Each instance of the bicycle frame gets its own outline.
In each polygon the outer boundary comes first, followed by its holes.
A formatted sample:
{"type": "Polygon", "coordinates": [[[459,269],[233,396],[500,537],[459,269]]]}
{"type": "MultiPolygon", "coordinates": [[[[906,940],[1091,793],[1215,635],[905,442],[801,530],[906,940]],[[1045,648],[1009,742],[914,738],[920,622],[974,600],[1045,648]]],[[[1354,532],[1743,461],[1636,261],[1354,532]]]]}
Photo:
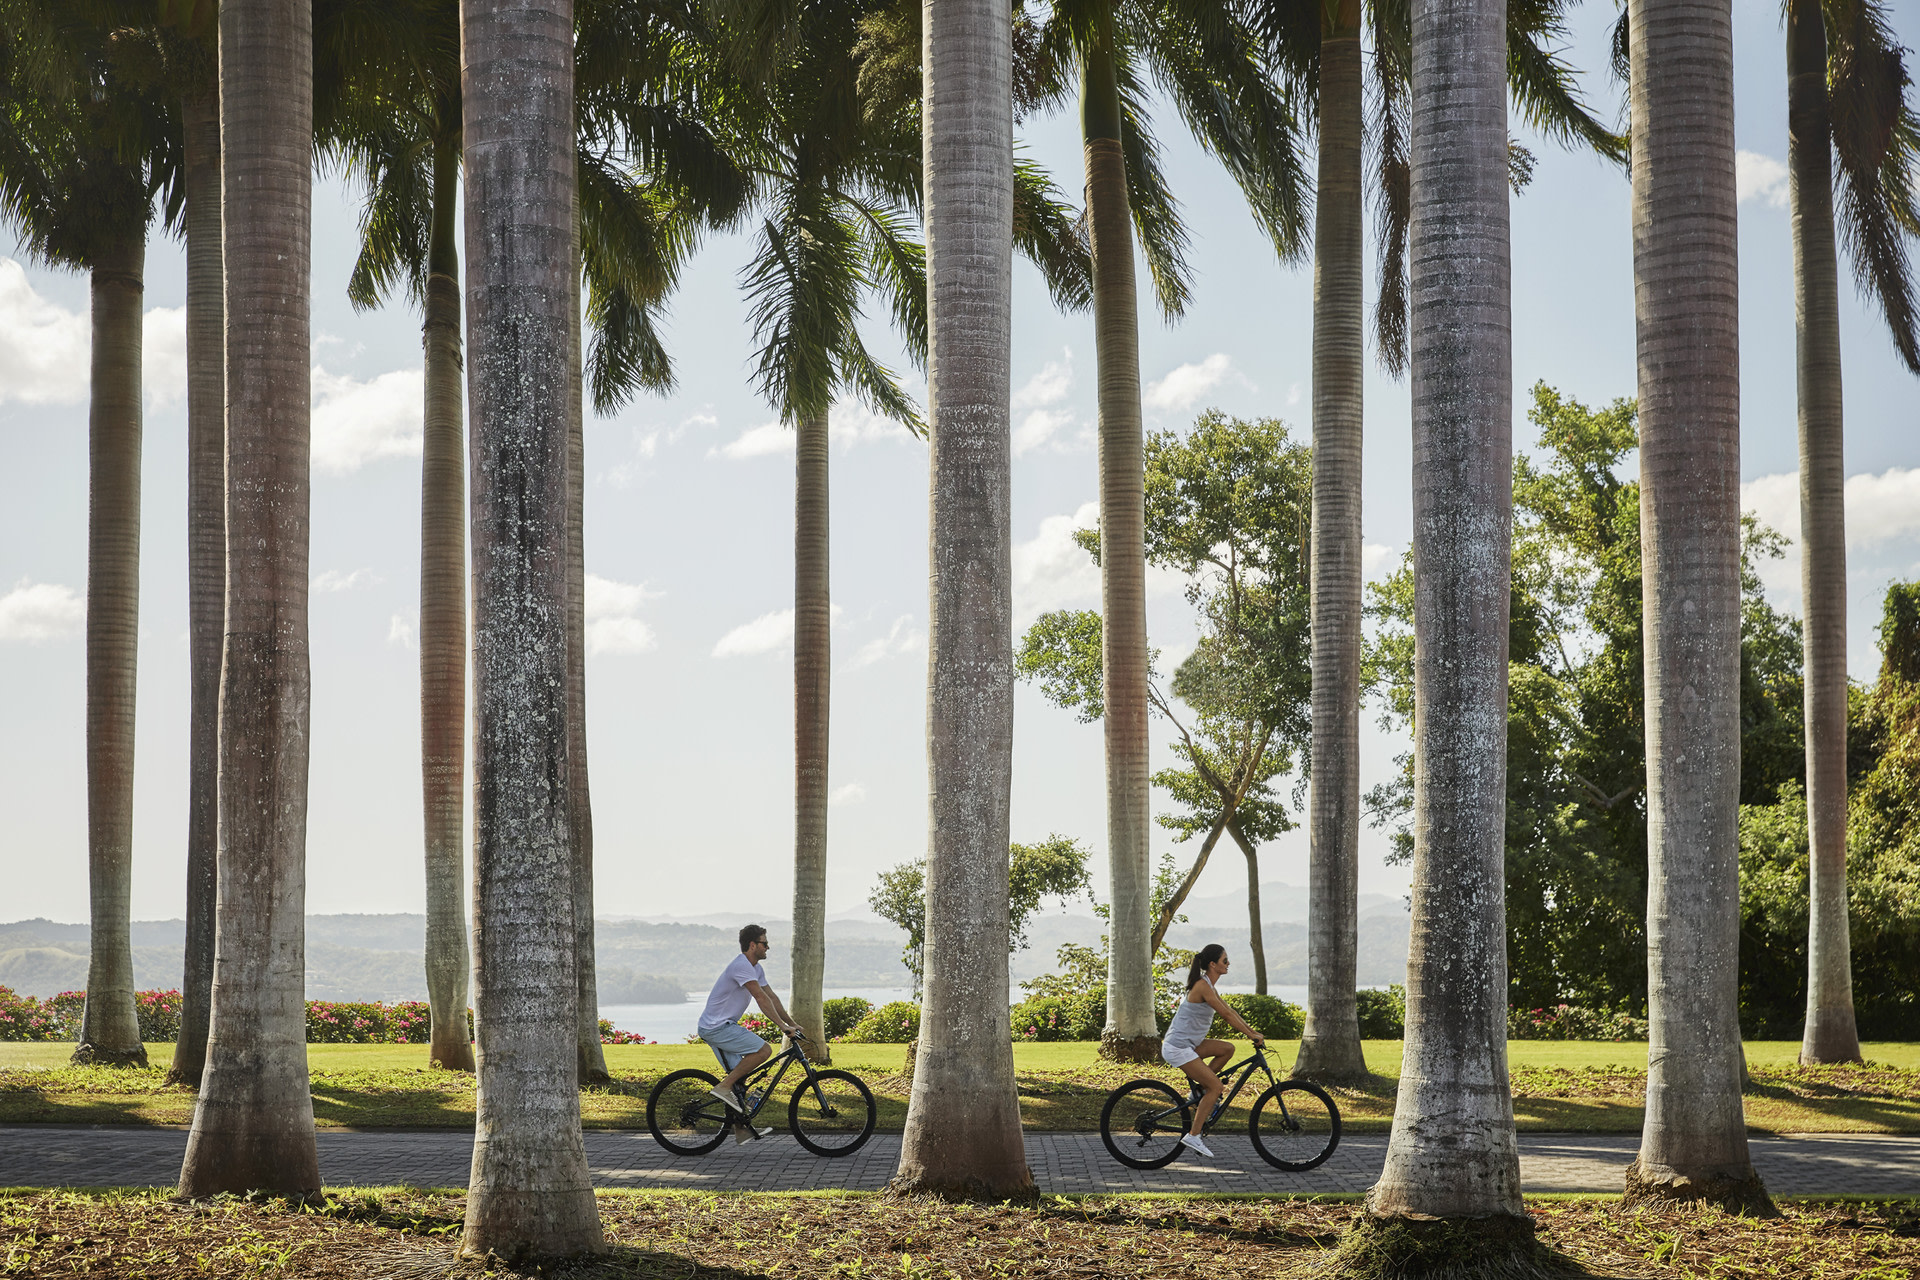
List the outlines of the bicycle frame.
{"type": "MultiPolygon", "coordinates": [[[[1251,1055],[1230,1066],[1219,1074],[1223,1084],[1233,1081],[1202,1126],[1202,1133],[1208,1132],[1232,1104],[1257,1069],[1265,1072],[1270,1087],[1278,1083],[1262,1049],[1256,1046],[1251,1055]]],[[[1185,1105],[1197,1104],[1200,1094],[1198,1084],[1189,1077],[1190,1089],[1185,1105]]],[[[1153,1117],[1156,1122],[1179,1111],[1176,1107],[1153,1117]]],[[[1284,1115],[1284,1098],[1280,1104],[1284,1115]]]]}
{"type": "Polygon", "coordinates": [[[823,1110],[829,1106],[819,1088],[815,1072],[810,1061],[800,1049],[799,1042],[790,1039],[787,1048],[775,1055],[741,1081],[738,1087],[743,1094],[749,1094],[765,1080],[759,1095],[743,1116],[733,1111],[730,1107],[724,1108],[728,1125],[751,1122],[774,1094],[790,1068],[798,1061],[805,1076],[805,1087],[810,1087],[823,1110]],[[766,1081],[767,1074],[775,1072],[776,1066],[778,1070],[770,1081],[766,1081]]]}

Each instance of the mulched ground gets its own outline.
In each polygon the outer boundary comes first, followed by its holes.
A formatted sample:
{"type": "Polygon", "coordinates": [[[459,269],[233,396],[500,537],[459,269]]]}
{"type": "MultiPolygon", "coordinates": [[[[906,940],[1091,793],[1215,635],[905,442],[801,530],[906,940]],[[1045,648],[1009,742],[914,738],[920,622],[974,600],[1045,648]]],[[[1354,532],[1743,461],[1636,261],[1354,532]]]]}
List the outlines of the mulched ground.
{"type": "MultiPolygon", "coordinates": [[[[850,1280],[1024,1280],[1028,1277],[1143,1280],[1190,1276],[1238,1280],[1313,1273],[1360,1210],[1352,1201],[1141,1197],[1049,1199],[1034,1207],[957,1205],[856,1195],[715,1195],[657,1192],[603,1192],[598,1201],[610,1249],[595,1259],[527,1270],[457,1260],[464,1199],[455,1194],[392,1190],[354,1194],[312,1211],[231,1199],[178,1206],[157,1193],[28,1193],[0,1196],[0,1276],[88,1276],[143,1280],[254,1276],[307,1280],[541,1275],[561,1280],[637,1275],[665,1280],[834,1277],[850,1280]]],[[[1778,1221],[1739,1220],[1713,1210],[1667,1215],[1622,1211],[1617,1201],[1590,1198],[1529,1201],[1541,1239],[1579,1274],[1632,1277],[1799,1278],[1806,1280],[1911,1280],[1920,1270],[1920,1208],[1908,1200],[1788,1203],[1778,1221]]]]}

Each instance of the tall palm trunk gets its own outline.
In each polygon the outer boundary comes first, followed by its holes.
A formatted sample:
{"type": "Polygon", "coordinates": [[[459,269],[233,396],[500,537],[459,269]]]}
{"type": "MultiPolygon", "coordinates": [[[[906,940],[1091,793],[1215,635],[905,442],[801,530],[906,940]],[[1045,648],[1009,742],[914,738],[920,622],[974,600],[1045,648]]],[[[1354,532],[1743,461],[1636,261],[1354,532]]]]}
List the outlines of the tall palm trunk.
{"type": "Polygon", "coordinates": [[[1738,862],[1740,577],[1738,293],[1730,0],[1634,0],[1631,8],[1633,240],[1636,285],[1648,814],[1649,1073],[1642,1145],[1625,1178],[1628,1200],[1705,1200],[1768,1212],[1771,1203],[1749,1157],[1740,1091],[1741,1045],[1738,1021],[1738,862]]]}
{"type": "Polygon", "coordinates": [[[467,1016],[469,957],[465,917],[464,813],[467,643],[463,379],[459,251],[456,239],[459,139],[442,134],[434,139],[434,181],[423,333],[424,367],[420,617],[421,718],[426,902],[425,967],[430,1013],[429,1061],[450,1070],[474,1070],[467,1016]]]}
{"type": "Polygon", "coordinates": [[[1414,861],[1405,1062],[1384,1170],[1368,1201],[1373,1223],[1395,1218],[1411,1232],[1430,1216],[1440,1232],[1465,1219],[1488,1247],[1504,1247],[1532,1232],[1522,1206],[1506,1057],[1504,830],[1511,505],[1511,355],[1504,6],[1499,0],[1414,0],[1412,20],[1412,116],[1410,261],[1416,671],[1414,861]]]}
{"type": "Polygon", "coordinates": [[[825,902],[828,829],[831,621],[829,494],[829,417],[825,412],[803,416],[797,424],[794,563],[795,829],[792,964],[792,1013],[808,1037],[807,1053],[817,1061],[830,1061],[823,1011],[825,902]]]}
{"type": "Polygon", "coordinates": [[[204,1068],[211,1008],[218,887],[217,850],[218,709],[226,566],[224,506],[225,458],[224,333],[219,100],[217,89],[182,103],[187,228],[188,554],[190,703],[189,722],[189,818],[181,1022],[168,1082],[198,1088],[204,1068]]]}
{"type": "Polygon", "coordinates": [[[1859,1062],[1861,1056],[1852,1001],[1846,863],[1847,807],[1846,539],[1845,535],[1842,376],[1838,313],[1839,299],[1832,187],[1832,131],[1824,18],[1818,0],[1793,0],[1788,9],[1789,157],[1795,277],[1805,661],[1805,740],[1810,849],[1807,1011],[1801,1057],[1803,1063],[1859,1062]]]}
{"type": "Polygon", "coordinates": [[[1363,110],[1360,0],[1342,0],[1322,13],[1319,78],[1319,141],[1315,228],[1312,511],[1310,564],[1312,608],[1312,735],[1307,1006],[1296,1077],[1353,1083],[1369,1076],[1359,1037],[1357,1010],[1357,883],[1360,806],[1358,751],[1362,609],[1362,457],[1364,373],[1363,110]]]}
{"type": "Polygon", "coordinates": [[[310,482],[309,305],[312,143],[311,6],[296,0],[226,0],[220,7],[222,164],[226,303],[227,504],[228,566],[219,734],[220,851],[216,957],[207,1061],[178,1189],[184,1198],[253,1190],[312,1198],[320,1192],[305,1044],[304,883],[310,704],[308,629],[310,482]]]}
{"type": "Polygon", "coordinates": [[[1109,15],[1098,39],[1083,52],[1082,127],[1091,253],[1098,390],[1104,717],[1111,910],[1106,1022],[1100,1055],[1119,1061],[1145,1061],[1157,1055],[1158,1038],[1153,1006],[1153,949],[1149,946],[1151,893],[1149,760],[1148,657],[1145,598],[1143,428],[1139,371],[1137,301],[1129,196],[1121,140],[1122,117],[1109,15]]]}
{"type": "Polygon", "coordinates": [[[1242,851],[1247,863],[1248,887],[1248,903],[1250,926],[1250,952],[1254,965],[1256,994],[1267,994],[1268,982],[1261,913],[1258,854],[1257,846],[1247,837],[1237,817],[1229,822],[1229,830],[1242,851]]]}
{"type": "Polygon", "coordinates": [[[144,227],[116,234],[90,264],[92,347],[90,377],[88,563],[86,634],[90,938],[87,994],[79,1042],[72,1056],[74,1063],[145,1066],[147,1057],[139,1035],[130,936],[135,715],[138,632],[142,413],[141,382],[144,227]]]}
{"type": "Polygon", "coordinates": [[[585,707],[584,432],[581,290],[582,271],[581,230],[576,203],[572,227],[572,259],[569,352],[567,463],[567,611],[569,804],[572,856],[573,923],[576,959],[576,1072],[581,1083],[605,1083],[610,1080],[599,1030],[594,918],[593,836],[587,755],[585,707]]]}
{"type": "Polygon", "coordinates": [[[569,383],[577,381],[573,356],[575,176],[572,15],[569,0],[461,0],[469,359],[475,702],[475,1006],[478,1037],[476,1131],[462,1251],[516,1260],[597,1250],[603,1242],[580,1130],[577,1078],[577,991],[569,716],[569,383]]]}
{"type": "Polygon", "coordinates": [[[930,801],[924,1001],[920,1047],[894,1191],[1003,1199],[1036,1194],[1024,1153],[1007,1020],[1009,825],[1013,699],[1010,538],[1010,384],[1012,209],[1011,33],[1009,7],[1000,0],[923,0],[925,220],[929,281],[930,564],[928,734],[930,801]]]}

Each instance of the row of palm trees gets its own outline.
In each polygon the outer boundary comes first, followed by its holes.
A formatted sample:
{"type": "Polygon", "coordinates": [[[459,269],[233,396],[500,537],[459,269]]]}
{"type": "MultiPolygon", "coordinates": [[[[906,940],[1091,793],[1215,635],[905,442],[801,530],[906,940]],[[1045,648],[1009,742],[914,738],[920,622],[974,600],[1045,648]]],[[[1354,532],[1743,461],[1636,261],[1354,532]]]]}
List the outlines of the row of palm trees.
{"type": "MultiPolygon", "coordinates": [[[[1099,359],[1110,842],[1115,905],[1109,1052],[1130,1056],[1151,1037],[1145,863],[1145,649],[1134,231],[1166,309],[1184,296],[1180,237],[1144,116],[1143,68],[1241,182],[1284,259],[1304,251],[1306,184],[1292,147],[1316,107],[1319,216],[1315,219],[1314,927],[1304,1074],[1365,1072],[1353,1010],[1364,181],[1360,28],[1369,19],[1383,110],[1376,178],[1387,250],[1377,315],[1390,363],[1403,335],[1413,371],[1420,711],[1409,1046],[1378,1216],[1507,1217],[1519,1212],[1504,1034],[1501,818],[1511,394],[1506,248],[1511,93],[1538,125],[1618,155],[1570,89],[1571,71],[1540,50],[1559,30],[1558,6],[1057,5],[1049,22],[1018,24],[1004,3],[725,5],[691,12],[584,1],[163,4],[157,23],[117,25],[128,7],[9,2],[8,75],[46,76],[25,54],[79,49],[63,88],[11,97],[0,167],[9,214],[47,254],[95,277],[94,515],[90,525],[89,792],[97,966],[82,1049],[138,1051],[118,958],[130,837],[131,652],[137,575],[138,255],[156,196],[184,217],[189,244],[194,843],[188,973],[210,972],[201,1096],[180,1188],[185,1192],[318,1187],[303,1053],[307,243],[315,128],[367,177],[356,301],[406,280],[427,312],[427,460],[423,471],[423,746],[434,1055],[464,1066],[464,927],[458,902],[465,549],[461,523],[459,255],[452,239],[456,165],[465,165],[476,807],[474,993],[481,1079],[468,1248],[570,1252],[599,1239],[579,1141],[575,1079],[598,1072],[581,627],[581,383],[603,404],[672,376],[650,323],[701,230],[759,211],[763,251],[751,271],[762,388],[799,431],[796,518],[796,1010],[817,1028],[827,746],[826,414],[837,391],[914,418],[891,375],[861,347],[854,319],[866,290],[888,298],[913,350],[924,331],[931,445],[930,782],[925,1026],[898,1188],[994,1195],[1031,1193],[1005,1036],[1007,804],[1012,750],[1008,450],[1011,252],[1041,262],[1059,300],[1094,304],[1099,359]],[[1087,167],[1087,256],[1043,177],[1015,161],[1014,110],[1058,102],[1077,68],[1087,167]]],[[[1648,563],[1650,937],[1655,1043],[1637,1195],[1765,1203],[1746,1156],[1732,978],[1737,862],[1738,476],[1729,16],[1723,1],[1645,0],[1624,28],[1630,62],[1648,563]]],[[[1882,15],[1863,0],[1791,9],[1803,449],[1838,477],[1837,272],[1828,155],[1844,174],[1839,225],[1911,360],[1910,174],[1917,132],[1882,15]]],[[[1844,867],[1816,823],[1808,1055],[1856,1053],[1845,980],[1844,867]]],[[[1810,789],[1830,712],[1838,486],[1807,467],[1810,789]]]]}

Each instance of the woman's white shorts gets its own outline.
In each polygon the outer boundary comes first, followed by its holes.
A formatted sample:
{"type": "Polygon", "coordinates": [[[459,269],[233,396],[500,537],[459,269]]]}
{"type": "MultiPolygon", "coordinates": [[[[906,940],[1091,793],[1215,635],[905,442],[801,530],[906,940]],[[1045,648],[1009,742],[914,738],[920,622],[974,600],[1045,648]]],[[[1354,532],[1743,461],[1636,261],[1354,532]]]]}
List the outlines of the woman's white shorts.
{"type": "Polygon", "coordinates": [[[1200,1056],[1195,1046],[1182,1042],[1166,1039],[1161,1044],[1161,1056],[1166,1063],[1175,1068],[1182,1068],[1187,1064],[1196,1060],[1200,1056]]]}

